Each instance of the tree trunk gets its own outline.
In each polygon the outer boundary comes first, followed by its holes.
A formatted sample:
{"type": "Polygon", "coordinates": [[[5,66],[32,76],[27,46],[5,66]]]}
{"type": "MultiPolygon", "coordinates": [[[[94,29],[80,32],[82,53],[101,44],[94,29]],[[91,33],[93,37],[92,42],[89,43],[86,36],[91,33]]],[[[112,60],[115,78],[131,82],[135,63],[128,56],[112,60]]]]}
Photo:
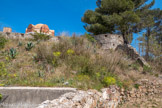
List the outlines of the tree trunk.
{"type": "Polygon", "coordinates": [[[126,37],[126,33],[123,33],[122,36],[123,36],[124,44],[128,44],[128,41],[126,37]]]}
{"type": "Polygon", "coordinates": [[[146,55],[145,55],[147,62],[149,59],[149,54],[150,48],[149,44],[150,40],[150,28],[148,26],[147,30],[146,41],[146,55]]]}

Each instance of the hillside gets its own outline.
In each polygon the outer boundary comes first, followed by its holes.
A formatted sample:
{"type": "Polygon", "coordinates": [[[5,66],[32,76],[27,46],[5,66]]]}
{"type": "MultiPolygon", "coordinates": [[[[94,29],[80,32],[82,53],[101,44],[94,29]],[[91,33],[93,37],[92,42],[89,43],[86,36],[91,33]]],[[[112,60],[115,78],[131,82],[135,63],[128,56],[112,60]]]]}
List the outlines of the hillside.
{"type": "Polygon", "coordinates": [[[96,40],[89,35],[80,36],[80,37],[75,36],[71,37],[66,37],[62,36],[51,39],[44,38],[47,35],[35,34],[38,35],[33,38],[25,39],[20,39],[18,38],[14,39],[1,37],[4,43],[0,51],[0,86],[8,87],[15,86],[22,86],[45,87],[71,87],[81,89],[81,90],[96,89],[100,91],[103,88],[107,88],[112,85],[117,85],[120,89],[124,88],[126,90],[132,90],[132,88],[138,88],[139,85],[136,83],[141,79],[147,79],[152,80],[157,78],[161,73],[154,71],[151,67],[143,66],[143,67],[136,61],[132,59],[121,51],[109,50],[103,50],[96,40]],[[38,38],[39,36],[43,38],[38,38]]]}

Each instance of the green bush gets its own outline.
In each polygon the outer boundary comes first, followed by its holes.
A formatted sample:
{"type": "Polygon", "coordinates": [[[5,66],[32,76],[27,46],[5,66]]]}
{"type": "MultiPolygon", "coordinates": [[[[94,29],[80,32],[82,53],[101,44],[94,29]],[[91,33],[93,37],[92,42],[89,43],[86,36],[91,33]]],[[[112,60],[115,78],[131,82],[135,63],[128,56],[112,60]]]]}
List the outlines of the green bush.
{"type": "Polygon", "coordinates": [[[3,49],[7,41],[7,39],[0,34],[0,49],[3,49]]]}
{"type": "Polygon", "coordinates": [[[38,41],[43,40],[45,41],[50,39],[50,36],[43,33],[34,32],[36,33],[32,34],[32,35],[34,39],[34,41],[38,41]]]}

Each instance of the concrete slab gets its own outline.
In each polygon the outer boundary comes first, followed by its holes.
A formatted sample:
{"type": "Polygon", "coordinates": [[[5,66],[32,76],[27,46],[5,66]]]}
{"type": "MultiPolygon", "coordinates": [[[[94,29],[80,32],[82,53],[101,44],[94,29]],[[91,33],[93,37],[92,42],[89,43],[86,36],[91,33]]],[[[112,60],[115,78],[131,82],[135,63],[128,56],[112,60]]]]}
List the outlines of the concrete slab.
{"type": "Polygon", "coordinates": [[[76,88],[65,88],[57,87],[59,88],[47,87],[0,87],[0,92],[3,96],[3,98],[0,103],[0,108],[34,108],[36,107],[43,102],[47,100],[51,100],[56,99],[62,95],[69,92],[76,92],[76,88]]]}

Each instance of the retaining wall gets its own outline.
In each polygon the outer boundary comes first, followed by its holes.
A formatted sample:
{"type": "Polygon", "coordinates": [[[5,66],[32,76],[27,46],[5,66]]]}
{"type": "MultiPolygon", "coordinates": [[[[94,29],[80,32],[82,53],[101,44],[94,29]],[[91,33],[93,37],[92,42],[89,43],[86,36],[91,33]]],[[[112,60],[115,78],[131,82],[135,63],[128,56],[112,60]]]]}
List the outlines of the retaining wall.
{"type": "Polygon", "coordinates": [[[74,88],[50,88],[34,87],[0,87],[0,92],[3,96],[3,97],[0,103],[0,108],[34,108],[38,106],[41,103],[46,100],[51,100],[56,99],[62,95],[69,92],[74,92],[77,90],[74,88]]]}

